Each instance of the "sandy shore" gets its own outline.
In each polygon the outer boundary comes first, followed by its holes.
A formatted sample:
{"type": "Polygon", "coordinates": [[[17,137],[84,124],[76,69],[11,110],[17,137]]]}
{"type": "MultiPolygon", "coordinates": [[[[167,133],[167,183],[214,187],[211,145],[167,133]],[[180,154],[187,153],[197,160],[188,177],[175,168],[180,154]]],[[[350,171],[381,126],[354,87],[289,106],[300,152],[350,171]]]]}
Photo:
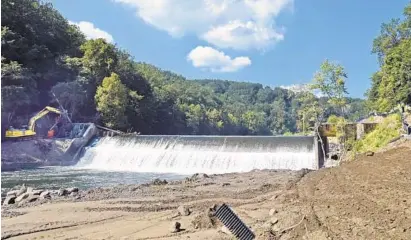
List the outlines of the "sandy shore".
{"type": "Polygon", "coordinates": [[[206,214],[212,205],[227,203],[260,239],[411,239],[411,144],[408,142],[391,150],[371,156],[362,156],[356,161],[344,164],[339,167],[310,172],[306,171],[255,171],[247,173],[199,176],[183,181],[172,182],[162,185],[151,184],[120,186],[112,188],[101,188],[81,191],[77,197],[63,197],[41,202],[35,202],[23,207],[10,206],[2,207],[2,239],[234,239],[221,231],[221,222],[206,214]],[[180,222],[183,230],[177,233],[171,233],[170,226],[175,221],[180,222]],[[180,216],[177,210],[179,206],[189,207],[191,213],[187,216],[180,216]]]}

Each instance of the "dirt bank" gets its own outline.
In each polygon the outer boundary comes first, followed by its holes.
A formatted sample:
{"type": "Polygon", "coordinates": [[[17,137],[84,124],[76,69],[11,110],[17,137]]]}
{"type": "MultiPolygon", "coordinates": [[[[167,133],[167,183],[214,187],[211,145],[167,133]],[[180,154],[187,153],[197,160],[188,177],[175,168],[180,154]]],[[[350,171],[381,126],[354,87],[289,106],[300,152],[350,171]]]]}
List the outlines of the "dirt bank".
{"type": "Polygon", "coordinates": [[[38,206],[2,207],[2,238],[17,239],[231,239],[228,235],[221,232],[219,222],[207,216],[208,209],[214,204],[227,203],[254,232],[262,239],[411,239],[411,143],[407,142],[395,148],[372,156],[361,156],[359,160],[343,164],[339,167],[312,172],[304,171],[256,171],[240,174],[228,174],[197,178],[160,185],[149,184],[143,185],[121,186],[106,189],[102,188],[82,191],[75,197],[65,197],[48,200],[49,204],[31,203],[38,206]],[[182,205],[187,206],[191,212],[187,217],[176,214],[177,208],[182,205]],[[174,221],[180,222],[183,230],[177,233],[171,233],[170,226],[174,221]]]}

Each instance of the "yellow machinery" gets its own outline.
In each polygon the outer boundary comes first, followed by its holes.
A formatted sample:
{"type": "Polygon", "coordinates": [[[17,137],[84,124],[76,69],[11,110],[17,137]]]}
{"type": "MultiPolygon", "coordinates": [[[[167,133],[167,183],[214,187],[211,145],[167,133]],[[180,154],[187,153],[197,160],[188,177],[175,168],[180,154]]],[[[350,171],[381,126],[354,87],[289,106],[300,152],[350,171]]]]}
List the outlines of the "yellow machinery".
{"type": "Polygon", "coordinates": [[[35,125],[36,121],[44,116],[50,112],[52,112],[61,115],[62,113],[60,110],[52,107],[46,106],[44,109],[39,112],[29,120],[28,129],[7,129],[5,135],[6,139],[22,139],[34,137],[36,134],[35,129],[35,125]]]}

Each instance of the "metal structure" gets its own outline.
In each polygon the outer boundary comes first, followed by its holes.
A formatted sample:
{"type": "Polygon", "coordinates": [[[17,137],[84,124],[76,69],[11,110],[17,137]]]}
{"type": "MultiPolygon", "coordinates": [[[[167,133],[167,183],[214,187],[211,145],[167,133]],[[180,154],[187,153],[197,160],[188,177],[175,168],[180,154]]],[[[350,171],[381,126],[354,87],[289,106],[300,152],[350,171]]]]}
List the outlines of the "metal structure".
{"type": "Polygon", "coordinates": [[[241,220],[226,204],[222,204],[216,211],[215,215],[239,240],[253,240],[255,237],[255,235],[241,220]]]}

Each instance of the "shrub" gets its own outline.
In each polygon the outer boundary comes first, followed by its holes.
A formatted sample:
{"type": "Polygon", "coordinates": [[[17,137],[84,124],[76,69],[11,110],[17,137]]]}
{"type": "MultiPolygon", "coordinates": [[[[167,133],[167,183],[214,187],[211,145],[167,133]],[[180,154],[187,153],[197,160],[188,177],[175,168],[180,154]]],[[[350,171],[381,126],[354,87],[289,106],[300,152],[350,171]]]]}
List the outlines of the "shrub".
{"type": "Polygon", "coordinates": [[[399,114],[394,114],[387,117],[379,124],[377,126],[373,131],[369,133],[362,139],[358,141],[354,145],[356,152],[362,153],[368,151],[375,151],[387,145],[393,139],[400,136],[401,126],[402,128],[401,117],[399,114]]]}

